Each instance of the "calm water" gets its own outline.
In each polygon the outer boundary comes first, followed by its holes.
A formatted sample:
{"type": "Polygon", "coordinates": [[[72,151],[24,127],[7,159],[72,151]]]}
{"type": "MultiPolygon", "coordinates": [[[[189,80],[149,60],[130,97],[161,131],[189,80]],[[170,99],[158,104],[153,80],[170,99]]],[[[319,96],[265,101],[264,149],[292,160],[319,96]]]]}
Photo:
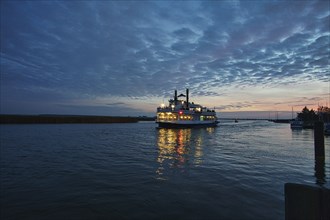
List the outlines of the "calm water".
{"type": "Polygon", "coordinates": [[[288,124],[277,124],[264,121],[241,121],[235,124],[229,120],[216,128],[198,129],[156,129],[154,123],[120,124],[6,125],[1,125],[1,149],[0,153],[1,173],[1,219],[188,219],[284,219],[284,186],[286,182],[301,183],[312,185],[323,182],[325,187],[330,187],[330,137],[325,138],[326,152],[325,165],[315,174],[313,130],[291,131],[288,124]]]}

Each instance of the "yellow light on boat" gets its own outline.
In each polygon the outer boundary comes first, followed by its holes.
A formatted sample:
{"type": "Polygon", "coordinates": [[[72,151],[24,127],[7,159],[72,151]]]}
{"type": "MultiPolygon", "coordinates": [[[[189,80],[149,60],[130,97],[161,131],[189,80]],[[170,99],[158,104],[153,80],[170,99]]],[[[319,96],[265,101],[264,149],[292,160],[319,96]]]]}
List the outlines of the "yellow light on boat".
{"type": "Polygon", "coordinates": [[[162,107],[160,108],[164,108],[165,106],[165,104],[163,102],[160,106],[162,107]]]}

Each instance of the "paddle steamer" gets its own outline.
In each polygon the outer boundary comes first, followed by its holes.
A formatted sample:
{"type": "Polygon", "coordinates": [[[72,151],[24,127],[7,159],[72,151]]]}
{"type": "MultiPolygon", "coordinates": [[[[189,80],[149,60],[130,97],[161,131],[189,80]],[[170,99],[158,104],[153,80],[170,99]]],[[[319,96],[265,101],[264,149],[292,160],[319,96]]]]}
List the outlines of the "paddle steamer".
{"type": "Polygon", "coordinates": [[[219,122],[217,118],[215,110],[212,110],[200,105],[193,102],[189,102],[189,89],[186,89],[186,95],[183,94],[177,95],[177,90],[175,90],[174,99],[170,99],[168,105],[162,104],[157,109],[157,116],[156,121],[159,127],[173,128],[190,127],[215,127],[219,122]]]}

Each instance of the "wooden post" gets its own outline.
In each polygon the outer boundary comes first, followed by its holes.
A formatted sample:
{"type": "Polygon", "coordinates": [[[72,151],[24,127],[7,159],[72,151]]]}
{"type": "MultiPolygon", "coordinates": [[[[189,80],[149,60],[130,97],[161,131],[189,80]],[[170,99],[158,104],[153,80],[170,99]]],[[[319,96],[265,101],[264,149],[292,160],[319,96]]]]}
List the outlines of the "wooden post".
{"type": "Polygon", "coordinates": [[[330,219],[330,190],[326,188],[322,187],[318,187],[301,184],[287,183],[284,185],[285,191],[285,220],[321,220],[330,219]]]}
{"type": "Polygon", "coordinates": [[[325,166],[325,159],[324,157],[320,157],[315,159],[315,170],[316,184],[320,185],[318,186],[322,186],[326,183],[325,166]]]}
{"type": "Polygon", "coordinates": [[[314,123],[314,145],[315,159],[322,158],[326,157],[325,156],[324,138],[324,126],[323,122],[319,121],[318,121],[314,123]]]}
{"type": "Polygon", "coordinates": [[[324,135],[324,123],[319,121],[314,123],[314,141],[315,163],[315,176],[317,180],[316,183],[320,186],[314,186],[299,184],[290,183],[286,183],[284,187],[285,189],[285,220],[317,220],[330,219],[330,189],[323,187],[325,180],[325,158],[324,135]]]}

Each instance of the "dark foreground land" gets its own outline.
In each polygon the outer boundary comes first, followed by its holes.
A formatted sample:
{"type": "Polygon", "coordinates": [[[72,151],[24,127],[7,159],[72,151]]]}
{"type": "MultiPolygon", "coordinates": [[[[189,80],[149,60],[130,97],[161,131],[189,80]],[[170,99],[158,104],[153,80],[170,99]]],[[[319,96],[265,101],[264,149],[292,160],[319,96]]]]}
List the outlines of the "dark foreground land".
{"type": "Polygon", "coordinates": [[[0,124],[46,124],[50,123],[50,124],[73,123],[135,123],[139,121],[152,121],[155,119],[152,117],[132,117],[126,116],[128,117],[108,116],[90,116],[70,115],[0,115],[0,124]]]}

